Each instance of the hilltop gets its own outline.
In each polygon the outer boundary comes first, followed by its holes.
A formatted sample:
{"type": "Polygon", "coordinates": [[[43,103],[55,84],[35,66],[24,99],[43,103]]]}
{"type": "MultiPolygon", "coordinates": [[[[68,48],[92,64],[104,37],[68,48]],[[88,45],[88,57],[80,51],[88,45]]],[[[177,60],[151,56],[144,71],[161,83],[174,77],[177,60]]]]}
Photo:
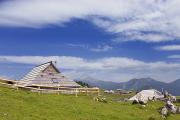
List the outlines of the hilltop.
{"type": "Polygon", "coordinates": [[[161,82],[157,80],[150,78],[144,78],[136,79],[132,79],[126,82],[119,83],[113,82],[104,81],[95,79],[90,77],[88,77],[86,78],[80,79],[80,80],[85,82],[89,84],[91,86],[95,86],[105,89],[113,90],[116,89],[135,90],[139,91],[145,89],[152,89],[150,88],[156,89],[160,91],[161,91],[163,87],[164,90],[167,90],[174,95],[178,95],[179,97],[180,93],[180,86],[179,88],[180,84],[180,79],[174,81],[170,83],[167,83],[161,82]]]}
{"type": "MultiPolygon", "coordinates": [[[[21,90],[17,91],[14,89],[8,88],[5,86],[0,85],[0,119],[3,120],[61,120],[59,119],[66,120],[152,120],[150,119],[157,120],[162,120],[161,116],[157,110],[165,104],[161,102],[154,102],[150,103],[146,108],[142,108],[141,106],[137,105],[133,105],[127,102],[119,102],[113,101],[113,99],[123,97],[118,95],[103,95],[108,99],[108,103],[95,102],[93,99],[93,96],[89,95],[90,96],[81,95],[77,98],[73,95],[68,95],[46,94],[42,94],[38,95],[37,93],[33,93],[26,91],[21,90]]],[[[179,120],[180,116],[178,115],[171,115],[167,120],[179,120]]]]}

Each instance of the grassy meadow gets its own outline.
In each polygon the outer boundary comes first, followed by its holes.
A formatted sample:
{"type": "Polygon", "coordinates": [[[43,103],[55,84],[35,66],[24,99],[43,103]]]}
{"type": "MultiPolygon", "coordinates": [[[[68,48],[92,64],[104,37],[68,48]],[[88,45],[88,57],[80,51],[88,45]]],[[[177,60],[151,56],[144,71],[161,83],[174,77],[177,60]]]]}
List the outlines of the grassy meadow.
{"type": "MultiPolygon", "coordinates": [[[[148,104],[146,108],[144,108],[139,105],[133,105],[127,102],[117,102],[117,100],[125,96],[116,95],[112,95],[104,94],[103,96],[107,96],[108,103],[95,102],[92,95],[87,96],[83,95],[78,96],[77,98],[73,95],[68,95],[46,94],[42,94],[40,95],[36,93],[32,93],[27,91],[17,90],[0,85],[0,120],[164,120],[158,112],[158,109],[165,104],[161,102],[152,102],[148,104]]],[[[172,115],[167,118],[167,120],[180,120],[180,115],[172,115]]]]}

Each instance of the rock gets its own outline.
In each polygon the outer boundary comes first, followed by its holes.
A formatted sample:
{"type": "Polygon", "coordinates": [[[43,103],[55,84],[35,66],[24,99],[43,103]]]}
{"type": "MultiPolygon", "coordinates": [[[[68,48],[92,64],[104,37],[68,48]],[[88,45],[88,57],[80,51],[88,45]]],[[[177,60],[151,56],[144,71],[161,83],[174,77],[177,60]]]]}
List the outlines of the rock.
{"type": "Polygon", "coordinates": [[[148,102],[144,100],[140,100],[139,103],[139,104],[144,105],[148,104],[146,103],[148,102]]]}
{"type": "Polygon", "coordinates": [[[177,108],[174,104],[173,105],[171,101],[167,101],[166,106],[166,107],[168,110],[169,111],[174,114],[176,114],[177,108]]]}
{"type": "Polygon", "coordinates": [[[175,96],[171,96],[171,100],[172,102],[176,102],[176,97],[175,96]]]}
{"type": "Polygon", "coordinates": [[[94,97],[93,100],[97,102],[100,102],[107,103],[107,101],[105,97],[94,97]]]}
{"type": "Polygon", "coordinates": [[[143,105],[141,106],[145,108],[146,106],[147,105],[143,105]]]}
{"type": "Polygon", "coordinates": [[[172,108],[170,107],[174,106],[171,101],[168,100],[166,103],[167,108],[172,108]]]}
{"type": "Polygon", "coordinates": [[[161,111],[161,115],[166,116],[168,115],[168,109],[165,107],[163,107],[161,111]]]}
{"type": "Polygon", "coordinates": [[[168,98],[169,94],[166,90],[164,93],[164,98],[168,98]]]}
{"type": "Polygon", "coordinates": [[[147,104],[148,100],[147,100],[140,94],[138,98],[139,103],[143,105],[146,104],[147,104]]]}
{"type": "Polygon", "coordinates": [[[154,96],[152,99],[152,101],[157,101],[157,98],[154,96]]]}
{"type": "Polygon", "coordinates": [[[134,104],[138,104],[140,102],[137,100],[135,100],[131,103],[134,104]]]}
{"type": "Polygon", "coordinates": [[[176,113],[179,114],[180,114],[180,107],[178,107],[176,113]]]}
{"type": "Polygon", "coordinates": [[[176,106],[172,106],[170,111],[172,112],[170,113],[176,114],[177,110],[177,107],[176,106]]]}

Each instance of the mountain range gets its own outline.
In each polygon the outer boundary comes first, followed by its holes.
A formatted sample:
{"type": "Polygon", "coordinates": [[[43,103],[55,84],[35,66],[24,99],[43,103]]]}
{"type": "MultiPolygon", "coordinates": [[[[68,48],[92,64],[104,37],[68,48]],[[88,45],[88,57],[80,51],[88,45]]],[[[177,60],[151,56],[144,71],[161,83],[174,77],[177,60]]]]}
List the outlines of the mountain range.
{"type": "Polygon", "coordinates": [[[119,89],[130,90],[134,90],[139,91],[145,89],[156,89],[160,91],[165,90],[166,90],[170,93],[174,95],[180,95],[180,79],[174,81],[170,83],[167,83],[161,82],[157,80],[155,80],[151,78],[144,78],[136,79],[132,79],[126,82],[119,83],[113,82],[104,81],[95,79],[91,77],[84,77],[86,78],[82,78],[75,81],[82,81],[90,85],[91,86],[95,86],[103,89],[112,90],[119,89]]]}

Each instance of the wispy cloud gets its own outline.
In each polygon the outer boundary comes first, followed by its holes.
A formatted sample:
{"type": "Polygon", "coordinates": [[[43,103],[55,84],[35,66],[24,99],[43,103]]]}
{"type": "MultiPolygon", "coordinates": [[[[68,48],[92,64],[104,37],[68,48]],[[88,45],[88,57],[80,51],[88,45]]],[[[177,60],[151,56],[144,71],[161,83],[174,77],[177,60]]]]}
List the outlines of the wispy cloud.
{"type": "Polygon", "coordinates": [[[1,62],[10,62],[15,63],[32,64],[36,65],[49,61],[57,61],[57,66],[61,69],[65,70],[64,72],[68,75],[74,78],[77,78],[83,76],[91,76],[100,79],[119,82],[131,79],[131,78],[148,77],[152,77],[165,82],[179,78],[180,78],[180,73],[179,75],[180,69],[180,64],[178,63],[169,63],[161,61],[153,62],[146,62],[134,59],[122,57],[115,57],[96,59],[85,59],[80,57],[62,56],[11,56],[0,56],[1,62]]]}
{"type": "Polygon", "coordinates": [[[77,44],[69,43],[65,45],[67,45],[67,46],[75,48],[81,48],[88,49],[90,47],[86,44],[77,44]]]}
{"type": "Polygon", "coordinates": [[[108,32],[112,32],[118,36],[124,36],[128,39],[125,40],[139,40],[147,42],[154,42],[169,41],[174,40],[180,38],[180,13],[179,15],[180,7],[179,9],[180,1],[178,0],[109,0],[105,2],[102,0],[52,0],[54,1],[46,0],[15,0],[11,1],[6,1],[0,4],[0,26],[7,26],[30,27],[37,28],[44,27],[48,25],[61,25],[72,20],[73,18],[86,20],[92,22],[96,25],[108,32]]]}
{"type": "Polygon", "coordinates": [[[94,52],[105,52],[109,51],[113,49],[113,47],[108,45],[98,45],[97,48],[91,48],[90,50],[94,52]]]}
{"type": "Polygon", "coordinates": [[[156,47],[157,50],[168,51],[179,51],[180,49],[180,45],[164,45],[166,46],[162,46],[156,47]]]}
{"type": "Polygon", "coordinates": [[[80,48],[85,49],[89,51],[96,52],[106,52],[111,50],[114,48],[112,46],[105,44],[102,45],[102,44],[97,45],[97,47],[93,47],[86,44],[76,44],[68,43],[70,44],[65,44],[69,47],[76,48],[80,48]]]}
{"type": "Polygon", "coordinates": [[[180,55],[172,55],[168,56],[168,58],[173,59],[180,59],[180,55]]]}

